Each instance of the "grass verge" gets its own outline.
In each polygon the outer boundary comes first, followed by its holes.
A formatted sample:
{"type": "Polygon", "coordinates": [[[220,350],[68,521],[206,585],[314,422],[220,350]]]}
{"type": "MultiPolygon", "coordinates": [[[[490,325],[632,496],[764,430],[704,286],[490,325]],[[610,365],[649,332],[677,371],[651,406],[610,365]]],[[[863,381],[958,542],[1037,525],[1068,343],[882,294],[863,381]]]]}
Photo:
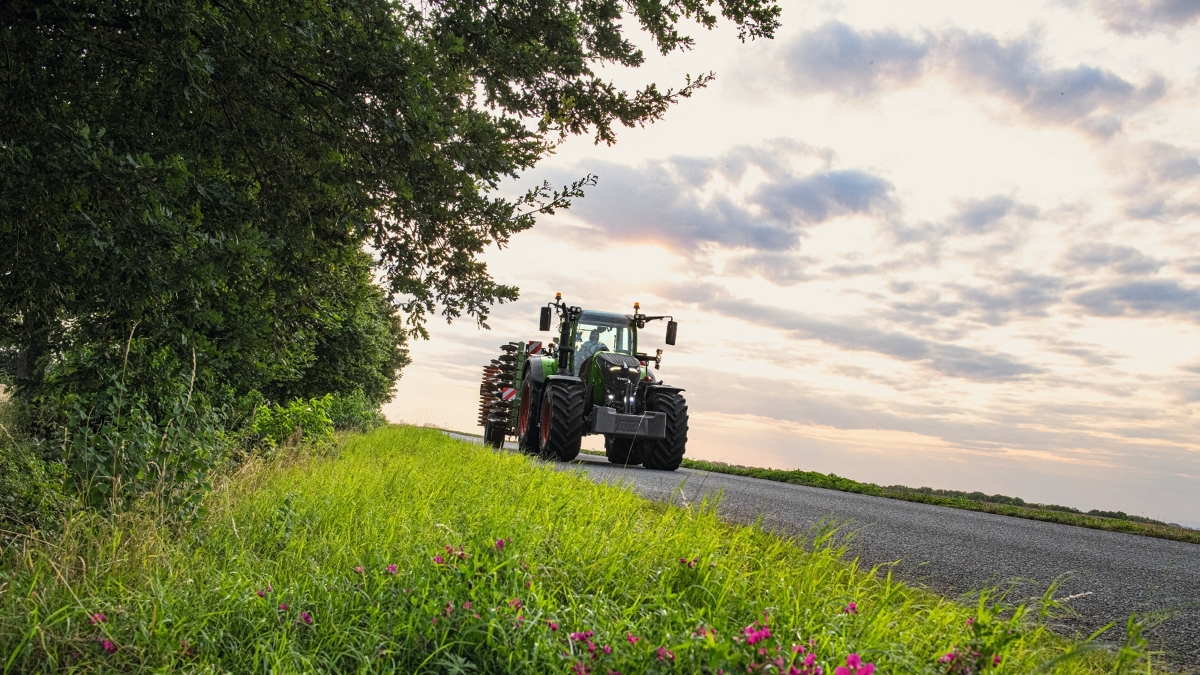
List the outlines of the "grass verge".
{"type": "Polygon", "coordinates": [[[339,455],[245,465],[210,494],[204,519],[185,531],[166,529],[134,511],[107,521],[84,513],[68,521],[54,542],[28,538],[4,551],[0,588],[0,652],[5,672],[195,671],[200,672],[574,672],[578,673],[739,672],[850,673],[897,673],[1002,672],[1099,673],[1134,667],[1153,673],[1144,650],[1134,647],[1115,655],[1056,637],[1044,626],[1045,614],[981,603],[966,606],[895,582],[881,570],[866,570],[844,560],[829,531],[799,542],[719,520],[710,503],[686,508],[648,502],[624,488],[596,484],[578,472],[559,472],[519,456],[448,438],[440,430],[393,426],[343,440],[339,455]]]}
{"type": "Polygon", "coordinates": [[[780,470],[741,466],[709,461],[684,459],[683,466],[692,469],[751,477],[760,479],[929,504],[1110,531],[1120,532],[1200,544],[1200,531],[1138,517],[1115,513],[1110,517],[1081,512],[1069,507],[1026,503],[1021,500],[1010,497],[925,488],[916,489],[903,486],[884,486],[860,482],[834,475],[800,470],[780,470]]]}

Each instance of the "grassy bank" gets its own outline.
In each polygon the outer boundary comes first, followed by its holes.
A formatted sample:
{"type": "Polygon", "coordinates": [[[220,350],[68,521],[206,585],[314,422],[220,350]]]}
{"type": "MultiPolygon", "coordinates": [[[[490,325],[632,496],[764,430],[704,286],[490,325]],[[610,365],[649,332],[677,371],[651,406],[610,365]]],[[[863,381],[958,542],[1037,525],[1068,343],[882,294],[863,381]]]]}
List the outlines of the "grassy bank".
{"type": "Polygon", "coordinates": [[[204,519],[187,530],[167,530],[133,512],[108,521],[79,514],[52,543],[26,539],[4,551],[0,589],[0,648],[5,672],[201,671],[206,672],[621,672],[825,672],[861,661],[887,673],[946,673],[998,663],[997,672],[1012,672],[1097,673],[1135,664],[1137,655],[1127,651],[1125,660],[1060,640],[1027,614],[959,604],[845,562],[827,534],[796,544],[755,529],[723,523],[706,504],[688,509],[651,503],[622,488],[599,485],[576,473],[555,471],[515,454],[494,453],[431,429],[388,427],[343,441],[339,455],[247,464],[210,494],[204,519]]]}
{"type": "Polygon", "coordinates": [[[699,460],[684,459],[683,466],[688,468],[868,495],[1077,526],[1196,543],[1200,543],[1200,531],[1185,528],[1144,518],[1117,513],[1105,516],[1082,512],[1069,507],[1026,503],[1022,500],[1001,495],[991,495],[925,488],[916,489],[903,486],[884,486],[860,482],[830,474],[799,470],[766,469],[699,460]]]}

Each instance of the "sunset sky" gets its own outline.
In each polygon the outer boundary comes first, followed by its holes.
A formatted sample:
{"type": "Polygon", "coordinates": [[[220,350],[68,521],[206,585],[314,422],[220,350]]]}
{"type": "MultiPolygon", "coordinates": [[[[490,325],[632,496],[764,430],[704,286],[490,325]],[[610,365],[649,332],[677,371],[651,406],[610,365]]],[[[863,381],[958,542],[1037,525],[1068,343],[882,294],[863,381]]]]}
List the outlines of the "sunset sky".
{"type": "MultiPolygon", "coordinates": [[[[692,417],[687,456],[740,464],[830,472],[862,481],[1003,493],[1035,501],[1128,512],[1200,527],[1200,2],[1192,0],[971,3],[882,1],[785,3],[777,39],[740,44],[733,30],[689,28],[697,49],[662,59],[651,52],[641,70],[604,72],[621,86],[680,86],[686,74],[714,71],[717,80],[652,126],[623,130],[611,148],[575,138],[516,184],[565,183],[591,172],[600,178],[585,198],[485,257],[496,280],[521,287],[521,300],[495,308],[488,332],[470,320],[430,323],[431,340],[411,345],[413,358],[386,413],[394,420],[474,431],[480,371],[505,341],[548,338],[537,332],[537,310],[559,290],[570,303],[593,309],[672,314],[679,322],[679,346],[666,348],[660,377],[686,389],[692,417]]],[[[641,346],[661,348],[664,325],[651,324],[641,346]]]]}

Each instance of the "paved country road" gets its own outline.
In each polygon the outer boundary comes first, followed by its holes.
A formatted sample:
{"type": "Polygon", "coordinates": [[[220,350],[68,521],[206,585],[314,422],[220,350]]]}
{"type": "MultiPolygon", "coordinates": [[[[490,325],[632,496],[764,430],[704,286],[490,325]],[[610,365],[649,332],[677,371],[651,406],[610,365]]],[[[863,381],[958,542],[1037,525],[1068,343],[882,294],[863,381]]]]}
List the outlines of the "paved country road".
{"type": "MultiPolygon", "coordinates": [[[[1077,596],[1068,603],[1080,616],[1062,626],[1063,632],[1091,631],[1113,620],[1122,627],[1130,613],[1169,612],[1169,618],[1148,633],[1157,647],[1167,650],[1174,666],[1200,671],[1200,545],[1063,525],[688,469],[669,472],[613,466],[603,457],[581,454],[577,462],[557,465],[564,470],[584,470],[596,481],[628,484],[649,499],[693,503],[723,490],[718,511],[724,519],[749,524],[761,516],[764,527],[787,534],[804,534],[823,522],[840,522],[844,531],[852,531],[851,552],[867,565],[896,562],[895,576],[952,597],[985,587],[1015,583],[1018,596],[1040,595],[1050,581],[1062,579],[1058,597],[1077,596]]],[[[454,436],[478,442],[478,437],[454,436]]]]}

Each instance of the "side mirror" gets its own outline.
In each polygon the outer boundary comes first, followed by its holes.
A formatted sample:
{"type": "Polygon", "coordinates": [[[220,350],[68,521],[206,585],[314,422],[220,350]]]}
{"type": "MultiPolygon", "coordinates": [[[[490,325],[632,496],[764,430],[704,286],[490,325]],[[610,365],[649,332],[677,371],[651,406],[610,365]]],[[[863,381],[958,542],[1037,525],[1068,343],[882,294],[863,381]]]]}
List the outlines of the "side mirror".
{"type": "Polygon", "coordinates": [[[677,327],[677,322],[673,321],[668,321],[665,341],[667,345],[676,345],[677,327]]]}
{"type": "Polygon", "coordinates": [[[550,306],[541,307],[539,329],[541,331],[549,331],[551,328],[552,315],[550,306]]]}

